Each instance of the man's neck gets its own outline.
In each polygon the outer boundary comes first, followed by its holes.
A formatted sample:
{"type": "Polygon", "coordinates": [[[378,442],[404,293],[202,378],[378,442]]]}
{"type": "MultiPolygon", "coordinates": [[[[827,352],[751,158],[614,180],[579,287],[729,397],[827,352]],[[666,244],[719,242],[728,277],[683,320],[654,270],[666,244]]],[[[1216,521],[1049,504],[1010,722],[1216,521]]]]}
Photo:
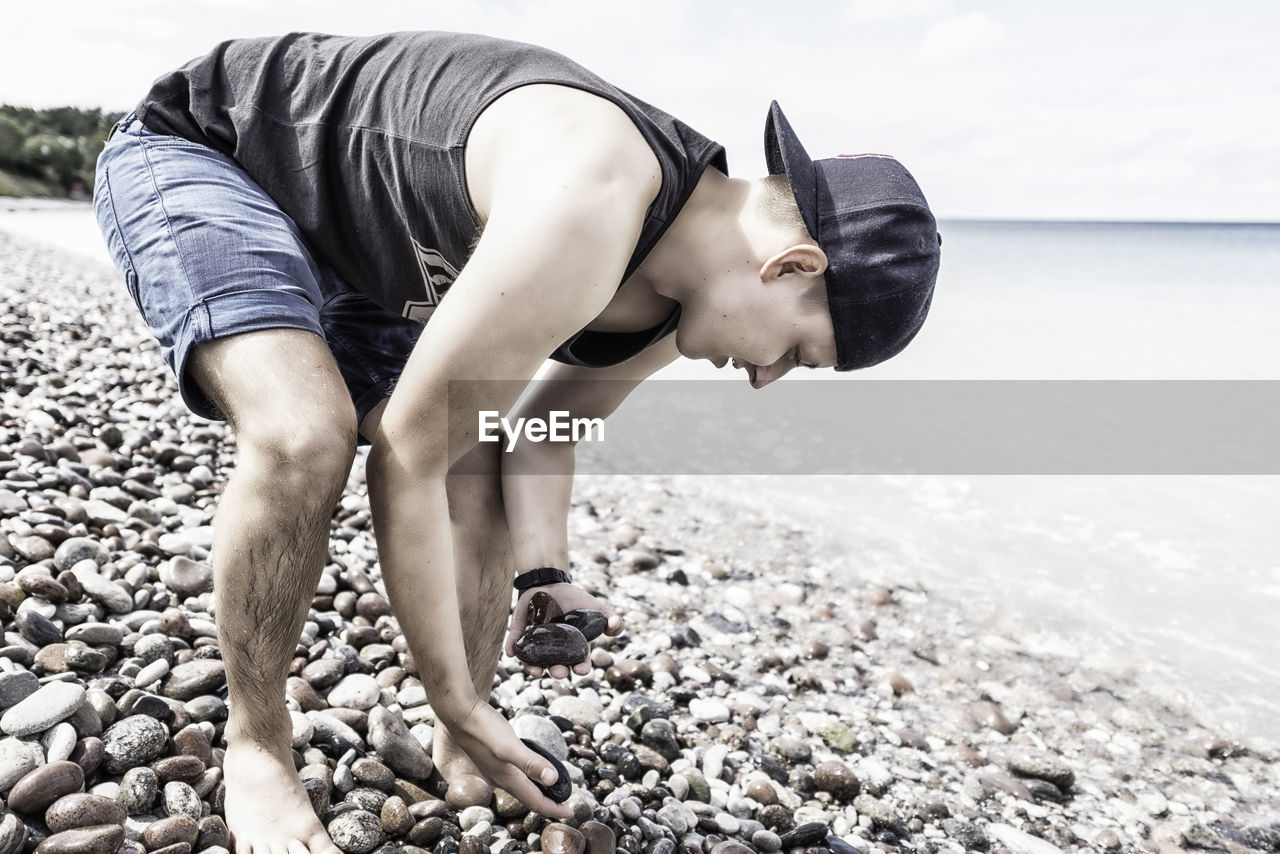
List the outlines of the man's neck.
{"type": "Polygon", "coordinates": [[[681,302],[694,290],[723,275],[725,271],[743,265],[752,254],[742,226],[741,215],[750,193],[750,181],[731,179],[709,166],[680,212],[636,272],[656,293],[681,302]]]}

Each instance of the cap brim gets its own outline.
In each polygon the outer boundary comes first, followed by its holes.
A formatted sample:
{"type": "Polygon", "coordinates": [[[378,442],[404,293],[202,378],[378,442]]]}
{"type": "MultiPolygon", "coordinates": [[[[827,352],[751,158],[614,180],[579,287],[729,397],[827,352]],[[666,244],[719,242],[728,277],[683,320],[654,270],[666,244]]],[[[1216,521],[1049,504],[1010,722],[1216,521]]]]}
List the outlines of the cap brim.
{"type": "Polygon", "coordinates": [[[817,176],[813,162],[802,145],[776,100],[771,103],[765,126],[765,152],[767,165],[770,174],[786,174],[800,213],[810,235],[817,239],[818,233],[817,198],[817,176]]]}

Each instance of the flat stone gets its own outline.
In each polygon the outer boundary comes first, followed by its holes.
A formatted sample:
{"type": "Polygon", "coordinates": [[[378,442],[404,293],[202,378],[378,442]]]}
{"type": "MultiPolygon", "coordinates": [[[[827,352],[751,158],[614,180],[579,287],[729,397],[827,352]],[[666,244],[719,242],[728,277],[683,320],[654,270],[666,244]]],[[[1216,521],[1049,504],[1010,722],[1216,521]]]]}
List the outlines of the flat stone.
{"type": "Polygon", "coordinates": [[[1057,846],[1005,824],[989,824],[986,829],[988,835],[1001,843],[1013,854],[1062,854],[1062,849],[1057,846]]]}
{"type": "Polygon", "coordinates": [[[399,774],[412,779],[425,779],[430,776],[434,768],[431,758],[409,731],[399,716],[380,705],[375,705],[369,710],[368,740],[384,763],[399,774]]]}
{"type": "Polygon", "coordinates": [[[214,659],[196,659],[173,667],[163,687],[163,691],[166,696],[182,701],[190,700],[202,695],[212,694],[225,685],[225,666],[222,661],[214,659]]]}
{"type": "Polygon", "coordinates": [[[104,546],[97,540],[85,537],[72,537],[63,541],[58,547],[53,557],[55,566],[59,571],[66,571],[82,561],[89,560],[100,566],[109,560],[109,554],[104,546]]]}
{"type": "Polygon", "coordinates": [[[128,816],[149,813],[152,809],[159,790],[159,780],[154,771],[148,767],[143,766],[132,768],[125,772],[120,782],[117,800],[128,816]]]}
{"type": "Polygon", "coordinates": [[[398,837],[407,834],[415,823],[404,800],[397,796],[391,796],[384,802],[380,811],[380,820],[384,830],[387,834],[398,837]]]}
{"type": "Polygon", "coordinates": [[[45,814],[45,821],[52,833],[59,833],[67,830],[98,825],[124,824],[126,813],[117,800],[100,795],[83,793],[71,793],[63,796],[50,805],[45,814]]]}
{"type": "Polygon", "coordinates": [[[35,674],[25,670],[7,672],[0,672],[0,708],[9,708],[38,691],[40,687],[39,679],[35,674]]]}
{"type": "Polygon", "coordinates": [[[815,784],[819,791],[829,792],[835,800],[845,802],[850,801],[858,794],[860,786],[857,777],[844,763],[837,760],[829,760],[820,764],[815,768],[814,775],[815,784]]]}
{"type": "Polygon", "coordinates": [[[223,818],[217,815],[211,815],[201,819],[198,823],[198,832],[197,839],[193,847],[204,854],[208,854],[209,849],[218,847],[227,848],[231,845],[229,830],[223,818]]]}
{"type": "Polygon", "coordinates": [[[48,837],[35,849],[38,854],[113,854],[119,849],[125,838],[125,829],[122,825],[110,824],[73,829],[61,832],[48,837]]]}
{"type": "Polygon", "coordinates": [[[555,822],[546,826],[541,833],[541,851],[545,854],[582,854],[586,851],[587,843],[586,837],[580,832],[574,828],[562,823],[555,822]]]}
{"type": "Polygon", "coordinates": [[[377,704],[381,691],[381,687],[373,676],[361,673],[353,673],[342,678],[330,690],[327,696],[330,707],[341,707],[364,710],[368,710],[377,704]]]}
{"type": "Polygon", "coordinates": [[[45,752],[45,758],[47,762],[54,762],[68,759],[75,748],[78,740],[78,735],[73,725],[65,721],[55,725],[45,732],[41,738],[41,743],[45,752]]]}
{"type": "Polygon", "coordinates": [[[122,586],[101,576],[92,565],[83,562],[78,564],[71,570],[84,589],[85,593],[111,613],[122,614],[132,611],[134,604],[133,599],[129,592],[122,586]]]}
{"type": "Polygon", "coordinates": [[[601,822],[592,820],[585,822],[580,826],[579,831],[586,839],[586,854],[616,854],[616,836],[613,830],[601,822]]]}
{"type": "Polygon", "coordinates": [[[384,835],[381,821],[379,816],[365,810],[357,809],[343,813],[330,822],[327,829],[335,845],[349,854],[366,854],[374,849],[382,842],[384,835]]]}
{"type": "Polygon", "coordinates": [[[0,794],[5,794],[43,761],[43,757],[38,757],[39,746],[13,738],[0,739],[0,794]]]}
{"type": "Polygon", "coordinates": [[[8,807],[18,813],[33,814],[42,813],[52,804],[63,796],[80,790],[84,783],[84,771],[76,763],[64,760],[47,764],[30,772],[12,788],[7,799],[8,807]]]}
{"type": "Polygon", "coordinates": [[[1073,785],[1075,780],[1074,770],[1061,757],[1051,753],[1030,748],[1021,747],[1010,750],[1004,757],[1005,763],[1011,772],[1020,776],[1035,778],[1047,781],[1065,791],[1073,785]]]}
{"type": "Polygon", "coordinates": [[[549,667],[555,665],[573,666],[585,660],[589,654],[589,643],[580,631],[566,624],[553,623],[529,627],[514,643],[515,654],[521,661],[534,666],[549,667]]]}
{"type": "Polygon", "coordinates": [[[446,792],[445,802],[456,810],[462,810],[472,806],[486,806],[491,802],[493,795],[492,789],[486,781],[476,775],[460,775],[450,782],[446,792]]]}
{"type": "Polygon", "coordinates": [[[161,580],[167,588],[182,597],[196,596],[202,593],[212,591],[214,581],[213,568],[207,564],[179,554],[163,565],[160,572],[161,580]]]}
{"type": "Polygon", "coordinates": [[[125,631],[124,627],[118,624],[101,622],[87,622],[73,626],[66,631],[65,636],[68,641],[78,641],[90,645],[117,645],[121,643],[124,637],[125,631]]]}
{"type": "Polygon", "coordinates": [[[533,741],[561,762],[568,760],[569,752],[564,736],[557,725],[544,715],[526,714],[519,714],[511,722],[512,728],[520,738],[533,741]]]}
{"type": "Polygon", "coordinates": [[[997,704],[985,700],[971,703],[968,708],[969,715],[978,724],[1005,735],[1011,735],[1017,728],[1017,724],[1009,721],[997,704]]]}
{"type": "Polygon", "coordinates": [[[144,765],[154,760],[164,752],[168,739],[168,733],[164,725],[157,720],[145,715],[136,715],[119,720],[102,735],[105,758],[104,764],[108,773],[119,774],[137,766],[144,765]]]}
{"type": "Polygon", "coordinates": [[[590,731],[602,720],[602,713],[596,706],[574,695],[565,695],[553,699],[548,708],[551,715],[562,717],[590,731]]]}
{"type": "Polygon", "coordinates": [[[87,702],[84,686],[66,682],[50,682],[6,711],[0,718],[0,730],[9,735],[21,737],[40,733],[72,715],[87,702]]]}
{"type": "Polygon", "coordinates": [[[177,815],[157,820],[148,825],[142,835],[142,839],[148,850],[154,850],[178,843],[193,845],[196,841],[199,830],[197,821],[186,815],[177,815]]]}
{"type": "Polygon", "coordinates": [[[14,618],[15,626],[22,637],[37,646],[45,646],[63,641],[62,631],[49,619],[34,610],[22,610],[14,618]]]}
{"type": "Polygon", "coordinates": [[[188,816],[194,821],[198,821],[202,816],[202,805],[200,797],[189,784],[179,781],[172,781],[165,784],[162,791],[162,799],[165,812],[168,816],[188,816]]]}
{"type": "Polygon", "coordinates": [[[801,824],[780,835],[781,844],[784,848],[803,847],[815,845],[829,834],[829,824],[819,821],[813,821],[801,824]]]}
{"type": "Polygon", "coordinates": [[[0,819],[0,852],[11,854],[21,850],[27,837],[27,826],[15,813],[7,812],[0,819]]]}
{"type": "Polygon", "coordinates": [[[728,721],[730,717],[730,710],[725,704],[715,700],[699,698],[690,699],[688,706],[690,713],[699,721],[711,723],[728,721]]]}

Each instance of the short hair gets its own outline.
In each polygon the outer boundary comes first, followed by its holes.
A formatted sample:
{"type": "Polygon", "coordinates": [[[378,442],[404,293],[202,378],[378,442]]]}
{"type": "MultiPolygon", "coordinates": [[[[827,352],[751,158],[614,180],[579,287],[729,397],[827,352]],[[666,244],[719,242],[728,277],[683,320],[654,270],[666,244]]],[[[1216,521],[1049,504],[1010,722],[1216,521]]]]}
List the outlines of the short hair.
{"type": "Polygon", "coordinates": [[[773,174],[760,179],[761,193],[759,197],[759,210],[770,223],[808,235],[808,230],[800,213],[788,179],[785,174],[773,174]]]}
{"type": "MultiPolygon", "coordinates": [[[[816,244],[816,240],[810,235],[797,206],[788,178],[785,174],[775,174],[759,179],[762,191],[759,197],[759,210],[769,223],[792,231],[798,236],[803,235],[816,244]]],[[[812,305],[827,308],[828,304],[825,281],[818,281],[806,292],[805,299],[812,305]]]]}

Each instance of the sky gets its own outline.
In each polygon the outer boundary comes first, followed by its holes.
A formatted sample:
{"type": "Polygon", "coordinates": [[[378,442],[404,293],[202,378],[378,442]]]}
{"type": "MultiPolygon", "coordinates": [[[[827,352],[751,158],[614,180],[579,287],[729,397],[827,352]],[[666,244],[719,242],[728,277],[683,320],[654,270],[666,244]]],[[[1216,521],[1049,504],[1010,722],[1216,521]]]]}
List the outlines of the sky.
{"type": "Polygon", "coordinates": [[[405,29],[448,29],[490,33],[553,47],[726,145],[732,175],[749,178],[764,172],[760,139],[769,101],[777,98],[813,157],[869,151],[895,154],[914,173],[940,218],[992,218],[1221,221],[1280,221],[1280,2],[1080,1],[1071,3],[941,0],[841,0],[723,3],[706,0],[260,0],[63,0],[55,3],[8,3],[0,17],[0,102],[36,106],[71,104],[124,112],[142,96],[152,80],[225,39],[306,30],[359,34],[405,29]]]}

